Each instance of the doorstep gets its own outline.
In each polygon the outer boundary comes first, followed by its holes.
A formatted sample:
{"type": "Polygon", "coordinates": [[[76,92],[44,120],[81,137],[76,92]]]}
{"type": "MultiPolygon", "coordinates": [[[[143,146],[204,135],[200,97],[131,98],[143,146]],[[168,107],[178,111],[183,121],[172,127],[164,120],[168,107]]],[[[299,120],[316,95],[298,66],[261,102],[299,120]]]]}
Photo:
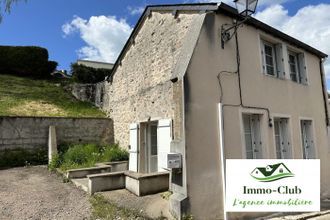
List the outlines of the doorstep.
{"type": "Polygon", "coordinates": [[[142,196],[147,195],[168,191],[169,187],[169,172],[150,173],[146,174],[133,172],[131,171],[127,171],[126,173],[125,171],[126,181],[126,189],[138,196],[142,196]]]}

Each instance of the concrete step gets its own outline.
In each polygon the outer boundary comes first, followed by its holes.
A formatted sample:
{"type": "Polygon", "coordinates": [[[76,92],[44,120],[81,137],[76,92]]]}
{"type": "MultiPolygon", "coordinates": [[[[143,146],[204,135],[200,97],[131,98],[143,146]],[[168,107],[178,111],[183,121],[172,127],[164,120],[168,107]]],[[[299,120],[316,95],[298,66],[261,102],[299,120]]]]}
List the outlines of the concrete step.
{"type": "Polygon", "coordinates": [[[86,192],[90,191],[89,190],[88,183],[89,179],[87,178],[74,178],[76,179],[71,179],[72,183],[79,188],[80,188],[86,192]]]}

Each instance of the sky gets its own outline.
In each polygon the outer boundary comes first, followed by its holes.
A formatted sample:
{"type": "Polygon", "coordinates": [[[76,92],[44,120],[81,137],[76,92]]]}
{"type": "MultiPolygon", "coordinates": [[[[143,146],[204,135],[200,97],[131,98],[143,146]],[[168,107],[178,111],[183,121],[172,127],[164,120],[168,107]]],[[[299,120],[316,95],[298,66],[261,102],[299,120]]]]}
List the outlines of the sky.
{"type": "MultiPolygon", "coordinates": [[[[59,62],[59,69],[69,69],[70,64],[79,59],[87,59],[114,63],[146,5],[159,4],[171,4],[205,2],[220,2],[209,0],[88,0],[27,0],[26,2],[22,0],[12,6],[11,14],[5,14],[0,27],[0,45],[10,45],[21,46],[31,45],[45,47],[49,52],[50,59],[59,62]]],[[[260,20],[330,55],[330,0],[260,0],[255,17],[260,20]]],[[[328,88],[330,91],[330,58],[325,64],[328,88]]],[[[232,4],[232,0],[223,0],[228,4],[232,4]]]]}

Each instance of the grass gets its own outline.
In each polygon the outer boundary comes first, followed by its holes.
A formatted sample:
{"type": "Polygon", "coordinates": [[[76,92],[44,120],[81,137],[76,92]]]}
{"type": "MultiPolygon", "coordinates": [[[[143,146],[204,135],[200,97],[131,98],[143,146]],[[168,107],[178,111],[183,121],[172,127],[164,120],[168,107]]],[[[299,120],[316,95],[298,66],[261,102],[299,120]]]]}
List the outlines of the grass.
{"type": "Polygon", "coordinates": [[[63,117],[105,117],[104,113],[90,103],[79,101],[74,98],[67,92],[63,88],[60,83],[56,83],[56,81],[44,80],[39,80],[14,76],[8,75],[0,75],[0,116],[40,116],[63,117]]]}
{"type": "Polygon", "coordinates": [[[94,220],[99,219],[105,220],[124,219],[150,219],[140,214],[138,211],[120,207],[118,206],[114,203],[107,201],[102,195],[96,194],[90,198],[90,201],[92,205],[93,210],[92,213],[92,218],[90,218],[94,220]]]}
{"type": "Polygon", "coordinates": [[[64,145],[60,146],[59,154],[54,157],[49,166],[50,169],[53,170],[56,168],[60,168],[63,172],[64,171],[71,169],[93,167],[97,163],[103,162],[122,161],[128,160],[128,153],[126,150],[122,149],[117,145],[107,146],[108,145],[102,146],[94,144],[76,144],[74,145],[64,145]]]}

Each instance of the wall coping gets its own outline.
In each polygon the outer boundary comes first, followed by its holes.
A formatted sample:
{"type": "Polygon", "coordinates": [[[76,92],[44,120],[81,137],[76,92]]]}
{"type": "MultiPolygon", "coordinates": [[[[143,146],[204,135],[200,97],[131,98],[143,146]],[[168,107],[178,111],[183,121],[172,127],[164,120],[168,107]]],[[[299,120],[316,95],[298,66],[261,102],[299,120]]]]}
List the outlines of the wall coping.
{"type": "Polygon", "coordinates": [[[16,119],[14,118],[21,119],[53,119],[89,119],[106,120],[111,120],[111,118],[105,117],[104,118],[100,117],[73,117],[55,116],[1,116],[0,114],[0,119],[16,119]]]}

